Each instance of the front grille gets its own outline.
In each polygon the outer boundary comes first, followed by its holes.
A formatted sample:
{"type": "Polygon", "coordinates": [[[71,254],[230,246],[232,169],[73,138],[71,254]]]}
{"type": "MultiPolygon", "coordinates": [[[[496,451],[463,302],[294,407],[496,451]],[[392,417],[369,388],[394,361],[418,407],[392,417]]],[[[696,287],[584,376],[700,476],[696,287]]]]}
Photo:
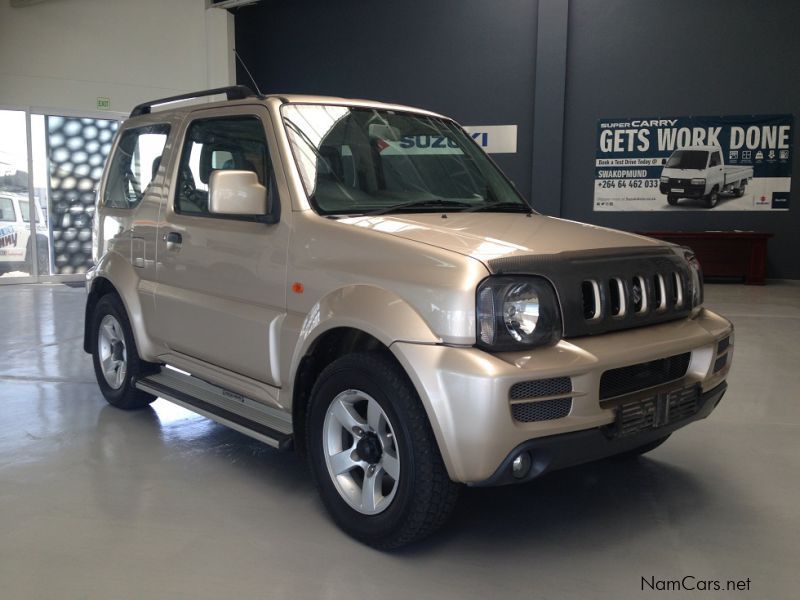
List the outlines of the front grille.
{"type": "Polygon", "coordinates": [[[560,377],[554,378],[520,382],[513,385],[510,390],[509,395],[511,400],[516,400],[552,396],[571,393],[572,389],[570,377],[560,377]]]}
{"type": "Polygon", "coordinates": [[[572,401],[571,397],[512,404],[512,416],[516,421],[525,422],[532,422],[550,420],[562,418],[568,415],[571,409],[572,401]]]}
{"type": "Polygon", "coordinates": [[[690,352],[678,355],[605,371],[601,377],[599,395],[602,400],[648,388],[679,379],[686,374],[691,356],[690,352]]]}
{"type": "Polygon", "coordinates": [[[631,317],[635,320],[653,313],[665,313],[686,308],[689,303],[689,280],[680,271],[664,271],[646,275],[636,275],[629,277],[612,277],[608,279],[591,279],[581,282],[580,291],[583,316],[586,321],[595,321],[609,317],[616,319],[631,317]]]}
{"type": "Polygon", "coordinates": [[[543,255],[518,255],[490,260],[489,265],[492,273],[505,275],[526,274],[541,276],[551,282],[558,296],[563,316],[563,337],[568,338],[599,334],[670,321],[687,316],[691,310],[692,286],[689,268],[684,258],[670,248],[659,246],[572,251],[543,255]]]}
{"type": "Polygon", "coordinates": [[[698,403],[699,393],[696,385],[666,393],[655,394],[646,398],[623,403],[617,409],[617,415],[616,422],[609,427],[612,437],[625,437],[653,429],[688,418],[695,414],[699,408],[698,403]]]}

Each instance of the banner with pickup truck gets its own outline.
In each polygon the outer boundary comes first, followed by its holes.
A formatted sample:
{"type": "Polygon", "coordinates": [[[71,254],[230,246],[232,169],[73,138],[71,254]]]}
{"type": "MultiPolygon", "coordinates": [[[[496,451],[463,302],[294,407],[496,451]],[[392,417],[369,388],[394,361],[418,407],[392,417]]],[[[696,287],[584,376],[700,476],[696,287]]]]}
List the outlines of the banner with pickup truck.
{"type": "Polygon", "coordinates": [[[597,130],[594,193],[594,211],[723,210],[730,211],[769,210],[788,210],[790,205],[791,164],[793,149],[793,115],[741,115],[737,116],[607,119],[598,119],[597,130]]]}

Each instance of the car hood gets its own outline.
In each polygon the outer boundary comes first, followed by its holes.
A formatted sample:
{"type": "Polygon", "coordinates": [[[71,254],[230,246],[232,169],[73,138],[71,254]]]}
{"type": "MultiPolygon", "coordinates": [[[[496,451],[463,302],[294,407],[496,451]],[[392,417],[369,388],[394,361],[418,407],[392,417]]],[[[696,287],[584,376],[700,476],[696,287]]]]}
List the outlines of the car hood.
{"type": "Polygon", "coordinates": [[[691,178],[696,176],[704,172],[703,170],[693,169],[663,168],[661,175],[666,177],[683,179],[686,178],[691,178]]]}
{"type": "Polygon", "coordinates": [[[485,263],[494,259],[520,255],[542,255],[570,251],[594,249],[614,249],[666,245],[654,239],[601,227],[542,215],[527,215],[519,213],[455,213],[447,213],[446,218],[440,213],[424,213],[355,217],[340,219],[339,222],[431,245],[472,257],[485,263]]]}

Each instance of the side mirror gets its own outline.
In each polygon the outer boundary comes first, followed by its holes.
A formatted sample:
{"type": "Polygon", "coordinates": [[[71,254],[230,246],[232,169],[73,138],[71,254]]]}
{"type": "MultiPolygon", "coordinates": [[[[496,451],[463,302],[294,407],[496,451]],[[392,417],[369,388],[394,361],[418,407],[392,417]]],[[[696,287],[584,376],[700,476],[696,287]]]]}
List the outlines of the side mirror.
{"type": "Polygon", "coordinates": [[[234,170],[213,170],[210,176],[209,183],[209,210],[211,214],[245,217],[255,217],[257,221],[274,222],[267,213],[268,203],[268,195],[267,188],[258,181],[257,175],[254,171],[234,170]]]}

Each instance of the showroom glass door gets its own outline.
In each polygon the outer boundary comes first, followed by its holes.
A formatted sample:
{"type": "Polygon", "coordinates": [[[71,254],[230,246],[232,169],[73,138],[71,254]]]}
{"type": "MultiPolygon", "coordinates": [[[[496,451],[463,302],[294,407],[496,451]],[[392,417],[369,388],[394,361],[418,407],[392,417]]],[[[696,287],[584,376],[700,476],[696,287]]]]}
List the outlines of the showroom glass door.
{"type": "Polygon", "coordinates": [[[28,280],[35,275],[35,260],[31,234],[30,173],[28,145],[28,113],[24,110],[4,109],[0,108],[0,282],[28,280]]]}
{"type": "Polygon", "coordinates": [[[119,121],[114,119],[69,115],[39,114],[35,113],[31,116],[32,132],[34,186],[44,212],[47,224],[45,229],[47,258],[45,274],[53,276],[58,280],[79,279],[92,265],[92,227],[96,198],[103,171],[119,121]]]}
{"type": "Polygon", "coordinates": [[[92,223],[97,192],[119,119],[96,115],[54,114],[47,111],[0,109],[0,283],[31,281],[58,281],[79,280],[92,265],[92,223]]]}

